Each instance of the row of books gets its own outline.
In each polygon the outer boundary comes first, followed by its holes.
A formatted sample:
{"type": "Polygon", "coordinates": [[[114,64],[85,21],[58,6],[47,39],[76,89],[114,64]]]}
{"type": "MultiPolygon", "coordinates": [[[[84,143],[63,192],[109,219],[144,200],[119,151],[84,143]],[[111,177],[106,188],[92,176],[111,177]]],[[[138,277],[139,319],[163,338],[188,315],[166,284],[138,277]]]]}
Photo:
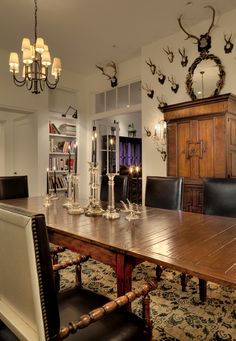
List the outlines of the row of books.
{"type": "MultiPolygon", "coordinates": [[[[56,188],[58,189],[62,189],[63,187],[63,189],[67,187],[67,183],[66,176],[61,175],[57,175],[56,178],[56,188]]],[[[49,189],[52,190],[54,189],[54,177],[55,176],[51,175],[49,177],[49,189]]]]}
{"type": "MultiPolygon", "coordinates": [[[[55,169],[57,171],[68,171],[69,169],[69,159],[53,157],[50,157],[49,160],[49,170],[52,171],[55,169]]],[[[70,159],[70,170],[73,170],[74,168],[74,159],[70,159]]]]}
{"type": "Polygon", "coordinates": [[[76,143],[75,141],[58,141],[52,138],[50,140],[50,152],[54,152],[69,153],[69,145],[70,147],[70,152],[71,154],[75,153],[76,143]]]}

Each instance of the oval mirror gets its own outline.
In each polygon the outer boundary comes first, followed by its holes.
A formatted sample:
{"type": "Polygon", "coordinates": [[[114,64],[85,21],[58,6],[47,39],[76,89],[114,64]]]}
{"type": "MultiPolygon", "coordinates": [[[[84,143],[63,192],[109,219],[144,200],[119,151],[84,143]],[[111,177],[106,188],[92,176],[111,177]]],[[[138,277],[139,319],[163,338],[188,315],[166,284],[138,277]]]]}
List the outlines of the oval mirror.
{"type": "Polygon", "coordinates": [[[209,97],[216,96],[219,94],[224,84],[225,72],[223,67],[219,58],[212,54],[204,54],[195,59],[193,63],[190,67],[186,79],[186,88],[188,93],[192,100],[209,97]]]}

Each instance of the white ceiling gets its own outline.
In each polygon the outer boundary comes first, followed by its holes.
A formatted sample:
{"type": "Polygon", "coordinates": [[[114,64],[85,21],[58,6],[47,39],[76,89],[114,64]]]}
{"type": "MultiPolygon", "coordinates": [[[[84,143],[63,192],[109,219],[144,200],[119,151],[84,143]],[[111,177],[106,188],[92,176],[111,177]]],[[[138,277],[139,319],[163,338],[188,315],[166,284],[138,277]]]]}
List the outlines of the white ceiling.
{"type": "MultiPolygon", "coordinates": [[[[191,31],[191,26],[205,19],[211,20],[211,11],[203,6],[211,4],[215,9],[217,16],[236,7],[236,0],[192,0],[192,6],[186,6],[188,0],[38,0],[38,36],[42,36],[49,46],[52,56],[60,56],[64,68],[73,71],[86,75],[95,72],[95,64],[103,65],[112,60],[118,63],[141,54],[141,47],[173,33],[180,29],[176,18],[182,13],[184,17],[184,23],[191,31]]],[[[20,52],[22,37],[34,38],[34,0],[0,0],[0,48],[10,51],[20,52]]]]}

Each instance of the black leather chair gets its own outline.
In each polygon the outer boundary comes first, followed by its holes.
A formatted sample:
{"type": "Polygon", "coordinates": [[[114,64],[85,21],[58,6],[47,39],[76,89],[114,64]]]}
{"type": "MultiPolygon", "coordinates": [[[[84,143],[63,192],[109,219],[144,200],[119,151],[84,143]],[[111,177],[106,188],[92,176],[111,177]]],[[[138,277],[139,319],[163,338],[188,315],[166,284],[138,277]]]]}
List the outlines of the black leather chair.
{"type": "MultiPolygon", "coordinates": [[[[33,215],[29,212],[0,203],[0,267],[1,271],[0,282],[0,321],[0,341],[18,340],[13,337],[15,336],[21,340],[51,340],[62,340],[69,336],[69,340],[91,341],[95,340],[112,341],[138,340],[147,341],[151,340],[151,325],[149,315],[149,291],[156,287],[154,282],[146,283],[136,290],[128,293],[112,301],[105,297],[89,290],[83,289],[81,285],[57,293],[53,276],[53,266],[51,260],[44,214],[33,215]],[[126,309],[125,305],[129,305],[135,298],[144,296],[143,302],[144,308],[144,320],[126,309]]],[[[59,265],[55,265],[57,270],[59,265]]]]}
{"type": "MultiPolygon", "coordinates": [[[[115,198],[115,202],[126,201],[126,200],[128,197],[128,176],[124,175],[116,175],[114,179],[114,188],[115,198]]],[[[108,177],[107,175],[103,175],[101,181],[100,201],[108,201],[108,177]]]]}
{"type": "Polygon", "coordinates": [[[145,204],[147,206],[175,210],[182,210],[183,185],[183,177],[173,177],[147,176],[146,181],[145,204]]]}
{"type": "MultiPolygon", "coordinates": [[[[175,177],[167,176],[169,177],[153,176],[147,176],[146,181],[145,206],[174,210],[182,210],[183,194],[183,177],[175,177]]],[[[157,264],[156,269],[156,275],[158,282],[161,278],[161,274],[163,271],[163,267],[157,264]]],[[[186,274],[182,273],[181,276],[181,280],[182,290],[185,291],[186,289],[186,274]]]]}
{"type": "MultiPolygon", "coordinates": [[[[236,179],[232,178],[203,178],[203,214],[224,216],[232,217],[236,217],[236,179]]],[[[199,280],[200,292],[200,299],[205,302],[207,295],[207,282],[204,280],[199,280]]]]}
{"type": "Polygon", "coordinates": [[[6,176],[0,177],[0,199],[10,199],[28,197],[28,180],[26,175],[22,176],[6,176]]]}
{"type": "Polygon", "coordinates": [[[203,212],[206,214],[223,216],[236,217],[236,179],[232,178],[203,178],[203,191],[204,195],[203,212]]]}

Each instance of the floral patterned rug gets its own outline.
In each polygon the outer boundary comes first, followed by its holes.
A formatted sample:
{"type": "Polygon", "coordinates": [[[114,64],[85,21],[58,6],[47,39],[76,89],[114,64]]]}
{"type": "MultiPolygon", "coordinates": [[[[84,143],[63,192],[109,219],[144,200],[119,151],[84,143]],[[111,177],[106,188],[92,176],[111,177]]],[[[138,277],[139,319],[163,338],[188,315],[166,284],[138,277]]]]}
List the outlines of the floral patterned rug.
{"type": "MultiPolygon", "coordinates": [[[[166,268],[162,273],[162,277],[157,290],[151,292],[151,316],[153,323],[153,340],[168,341],[203,340],[213,341],[228,340],[236,340],[236,291],[231,288],[223,287],[213,283],[209,282],[207,291],[208,297],[207,302],[203,303],[199,300],[198,285],[198,279],[193,277],[188,281],[187,292],[182,292],[180,284],[180,273],[166,268]]],[[[115,272],[108,266],[91,259],[82,264],[82,274],[83,286],[90,289],[105,295],[112,299],[116,297],[116,281],[115,272]]],[[[136,267],[133,272],[133,288],[138,287],[140,283],[155,276],[155,265],[145,262],[136,267]]],[[[74,277],[74,270],[72,266],[70,269],[61,271],[61,287],[62,289],[73,285],[74,277]]],[[[141,300],[136,300],[132,307],[137,316],[141,314],[141,300]]],[[[71,253],[67,250],[62,257],[66,257],[71,253]]]]}

